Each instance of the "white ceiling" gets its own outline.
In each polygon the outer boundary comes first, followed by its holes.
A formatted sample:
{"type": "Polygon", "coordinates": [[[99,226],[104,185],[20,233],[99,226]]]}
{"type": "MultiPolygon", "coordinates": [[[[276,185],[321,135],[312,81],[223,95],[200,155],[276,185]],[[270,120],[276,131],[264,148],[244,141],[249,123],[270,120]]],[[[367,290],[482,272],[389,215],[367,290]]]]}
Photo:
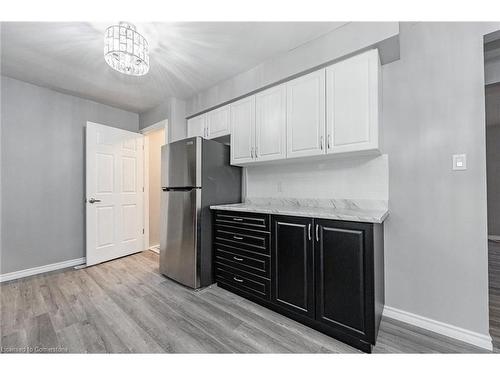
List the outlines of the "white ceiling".
{"type": "Polygon", "coordinates": [[[187,98],[200,91],[275,56],[295,48],[345,24],[340,22],[240,22],[228,23],[222,22],[200,23],[148,23],[136,24],[138,30],[148,39],[150,46],[150,72],[144,77],[126,76],[109,68],[103,59],[103,34],[106,27],[115,22],[105,24],[87,23],[6,23],[1,24],[1,74],[132,111],[140,113],[156,106],[169,97],[187,98]]]}

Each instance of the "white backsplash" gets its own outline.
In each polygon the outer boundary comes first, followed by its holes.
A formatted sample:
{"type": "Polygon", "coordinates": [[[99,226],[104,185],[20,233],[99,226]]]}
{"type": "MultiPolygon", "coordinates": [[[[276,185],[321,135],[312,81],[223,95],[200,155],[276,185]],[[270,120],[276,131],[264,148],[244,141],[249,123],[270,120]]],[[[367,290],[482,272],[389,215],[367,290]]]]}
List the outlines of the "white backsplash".
{"type": "Polygon", "coordinates": [[[318,161],[290,161],[280,164],[250,166],[246,168],[246,198],[286,198],[309,199],[347,199],[370,200],[388,200],[388,156],[384,155],[374,156],[335,158],[318,161]]]}

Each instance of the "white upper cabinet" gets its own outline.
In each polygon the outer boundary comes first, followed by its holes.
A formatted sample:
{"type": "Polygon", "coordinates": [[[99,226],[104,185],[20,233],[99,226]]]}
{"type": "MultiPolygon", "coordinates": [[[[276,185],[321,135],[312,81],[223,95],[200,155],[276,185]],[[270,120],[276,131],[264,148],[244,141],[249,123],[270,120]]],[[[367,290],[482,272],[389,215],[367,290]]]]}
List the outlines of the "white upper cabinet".
{"type": "Polygon", "coordinates": [[[327,112],[327,153],[335,153],[375,150],[379,149],[379,88],[381,84],[380,79],[380,64],[377,50],[371,50],[328,67],[326,71],[327,83],[326,82],[327,112]]]}
{"type": "Polygon", "coordinates": [[[250,163],[254,161],[255,149],[255,96],[251,96],[230,104],[231,154],[231,163],[236,165],[250,163]]]}
{"type": "Polygon", "coordinates": [[[319,70],[292,80],[287,83],[287,112],[286,121],[287,143],[287,158],[301,157],[319,155],[325,154],[325,69],[319,70]]]}
{"type": "Polygon", "coordinates": [[[366,153],[379,152],[380,145],[381,89],[381,69],[378,50],[374,49],[332,65],[270,88],[226,106],[207,113],[205,126],[208,132],[208,139],[231,133],[231,164],[244,165],[259,162],[345,153],[366,153]]]}
{"type": "Polygon", "coordinates": [[[255,95],[256,116],[255,125],[255,160],[260,161],[282,159],[286,159],[286,86],[284,84],[270,88],[255,95]]]}
{"type": "Polygon", "coordinates": [[[206,132],[206,114],[203,114],[187,120],[187,137],[193,137],[198,136],[206,138],[207,133],[206,132]]]}
{"type": "Polygon", "coordinates": [[[211,111],[206,114],[207,118],[207,129],[208,133],[207,138],[210,139],[230,134],[230,108],[229,104],[211,111]]]}

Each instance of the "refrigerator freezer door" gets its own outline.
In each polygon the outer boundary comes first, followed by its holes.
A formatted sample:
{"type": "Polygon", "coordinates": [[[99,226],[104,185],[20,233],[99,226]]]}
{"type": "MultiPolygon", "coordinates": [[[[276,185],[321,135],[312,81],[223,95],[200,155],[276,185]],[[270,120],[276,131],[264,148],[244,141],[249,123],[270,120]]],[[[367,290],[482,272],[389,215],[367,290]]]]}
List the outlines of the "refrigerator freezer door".
{"type": "Polygon", "coordinates": [[[163,212],[161,224],[160,253],[160,272],[168,277],[173,279],[180,283],[193,288],[198,288],[200,283],[199,279],[198,264],[198,247],[197,234],[200,215],[201,189],[194,188],[190,190],[177,190],[163,191],[161,203],[163,212]]]}
{"type": "Polygon", "coordinates": [[[201,155],[202,139],[199,137],[193,137],[178,141],[162,146],[161,153],[162,160],[161,161],[161,179],[162,187],[174,188],[179,187],[201,187],[201,155]]]}

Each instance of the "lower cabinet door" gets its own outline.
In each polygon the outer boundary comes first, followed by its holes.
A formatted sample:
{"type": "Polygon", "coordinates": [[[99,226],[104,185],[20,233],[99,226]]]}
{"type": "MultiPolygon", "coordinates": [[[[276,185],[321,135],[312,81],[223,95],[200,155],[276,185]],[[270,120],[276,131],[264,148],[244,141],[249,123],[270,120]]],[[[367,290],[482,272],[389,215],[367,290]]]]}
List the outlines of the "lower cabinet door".
{"type": "Polygon", "coordinates": [[[373,268],[369,265],[373,263],[371,248],[372,244],[372,228],[370,224],[358,223],[352,223],[324,220],[315,220],[315,228],[316,314],[316,320],[344,331],[354,336],[367,340],[373,340],[374,333],[373,302],[373,268]]]}
{"type": "Polygon", "coordinates": [[[296,313],[314,318],[314,289],[313,266],[313,245],[312,228],[313,220],[308,218],[280,216],[272,216],[272,248],[271,269],[272,277],[271,298],[274,303],[296,313]]]}

